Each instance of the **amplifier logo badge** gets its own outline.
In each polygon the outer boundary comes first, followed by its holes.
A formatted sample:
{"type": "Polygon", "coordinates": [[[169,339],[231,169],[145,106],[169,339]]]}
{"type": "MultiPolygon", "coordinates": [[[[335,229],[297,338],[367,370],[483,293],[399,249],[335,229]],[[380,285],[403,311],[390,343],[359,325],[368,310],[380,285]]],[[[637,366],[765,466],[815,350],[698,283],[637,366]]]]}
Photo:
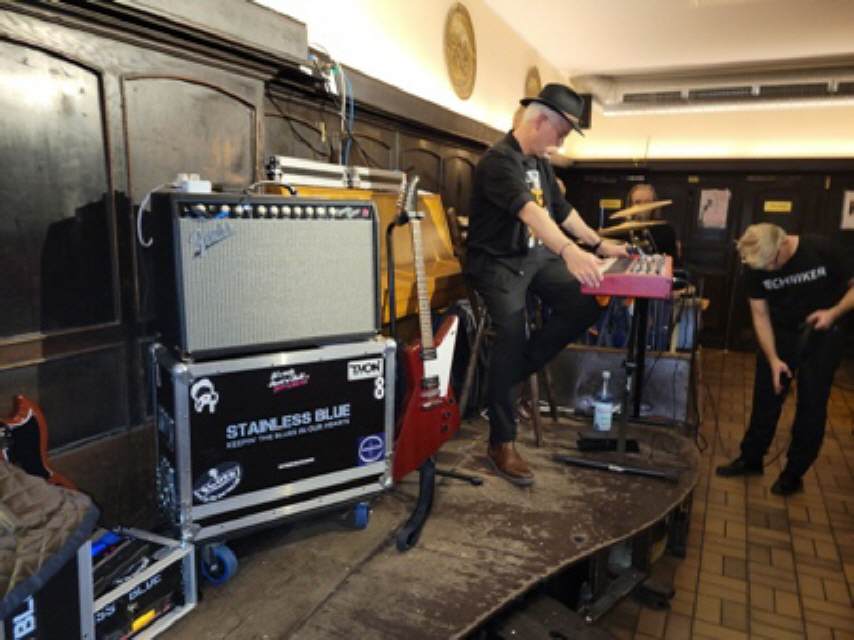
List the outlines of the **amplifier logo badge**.
{"type": "Polygon", "coordinates": [[[193,257],[203,257],[208,249],[217,244],[227,239],[235,234],[234,227],[227,221],[220,220],[212,224],[209,222],[201,222],[201,226],[192,231],[188,239],[192,252],[193,257]]]}
{"type": "Polygon", "coordinates": [[[347,377],[348,381],[360,380],[380,377],[383,375],[384,361],[382,358],[376,358],[372,359],[368,359],[348,362],[347,377]]]}
{"type": "Polygon", "coordinates": [[[374,434],[358,439],[358,464],[361,466],[376,462],[382,459],[385,453],[385,443],[383,434],[374,434]]]}
{"type": "Polygon", "coordinates": [[[214,414],[219,398],[219,394],[217,393],[211,380],[207,378],[202,378],[194,383],[191,387],[190,394],[194,402],[194,409],[196,413],[202,413],[207,408],[210,414],[214,414]]]}
{"type": "Polygon", "coordinates": [[[193,495],[200,502],[207,503],[219,500],[233,491],[240,483],[242,476],[242,466],[236,462],[224,462],[208,470],[205,475],[197,479],[194,486],[193,495]]]}
{"type": "Polygon", "coordinates": [[[298,372],[293,368],[282,371],[272,371],[268,387],[275,393],[294,388],[308,385],[310,379],[310,375],[304,372],[298,372]]]}

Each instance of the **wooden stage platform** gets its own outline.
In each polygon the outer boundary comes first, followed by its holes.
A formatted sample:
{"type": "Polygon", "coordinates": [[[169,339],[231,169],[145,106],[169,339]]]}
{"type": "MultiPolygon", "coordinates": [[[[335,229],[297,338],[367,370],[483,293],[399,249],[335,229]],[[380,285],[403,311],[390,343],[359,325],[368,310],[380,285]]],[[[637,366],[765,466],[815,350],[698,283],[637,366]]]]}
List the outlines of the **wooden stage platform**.
{"type": "MultiPolygon", "coordinates": [[[[642,450],[625,460],[637,466],[682,470],[679,483],[566,466],[552,460],[555,453],[579,455],[574,449],[576,426],[564,421],[556,424],[544,418],[544,446],[534,449],[529,428],[521,424],[519,448],[537,474],[534,486],[522,490],[492,474],[485,456],[487,424],[482,420],[469,421],[439,455],[439,466],[482,476],[482,486],[443,477],[439,482],[432,513],[415,548],[403,554],[395,548],[394,533],[409,515],[417,493],[417,472],[374,503],[369,527],[361,532],[347,527],[343,515],[335,514],[287,524],[231,542],[241,561],[237,575],[222,587],[205,587],[199,607],[162,636],[171,639],[342,638],[388,638],[411,640],[464,637],[544,580],[602,549],[648,528],[686,500],[697,481],[697,452],[692,442],[664,427],[631,427],[630,435],[639,439],[642,450]]],[[[586,454],[600,461],[615,454],[586,454]]]]}

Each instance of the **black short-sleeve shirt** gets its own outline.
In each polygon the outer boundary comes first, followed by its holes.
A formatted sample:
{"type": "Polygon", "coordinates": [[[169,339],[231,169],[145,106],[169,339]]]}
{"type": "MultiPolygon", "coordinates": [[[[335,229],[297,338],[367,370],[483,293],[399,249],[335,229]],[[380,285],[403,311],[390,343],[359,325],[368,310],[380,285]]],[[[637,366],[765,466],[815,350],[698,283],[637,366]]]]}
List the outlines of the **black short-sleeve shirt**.
{"type": "Polygon", "coordinates": [[[794,254],[781,269],[772,271],[756,270],[746,267],[744,277],[748,298],[767,300],[772,324],[775,328],[796,331],[809,314],[817,310],[831,307],[837,303],[845,293],[853,274],[849,261],[836,243],[824,237],[813,235],[803,235],[794,254]]]}
{"type": "Polygon", "coordinates": [[[475,172],[470,210],[467,245],[469,249],[481,250],[496,256],[509,256],[525,254],[530,244],[529,231],[517,215],[522,207],[529,201],[533,201],[546,209],[557,224],[561,224],[573,209],[561,193],[552,167],[546,159],[523,154],[518,142],[511,132],[488,150],[478,164],[475,172]]]}

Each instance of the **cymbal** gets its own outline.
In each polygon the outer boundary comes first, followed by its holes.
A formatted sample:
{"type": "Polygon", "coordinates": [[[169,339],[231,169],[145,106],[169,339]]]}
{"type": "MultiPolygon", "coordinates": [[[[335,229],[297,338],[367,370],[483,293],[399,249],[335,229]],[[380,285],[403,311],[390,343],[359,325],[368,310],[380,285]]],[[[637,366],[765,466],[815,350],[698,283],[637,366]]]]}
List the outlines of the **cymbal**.
{"type": "Polygon", "coordinates": [[[673,200],[662,200],[646,203],[638,204],[616,212],[610,215],[608,219],[620,219],[629,218],[672,204],[673,200]]]}
{"type": "Polygon", "coordinates": [[[601,236],[619,236],[635,230],[667,224],[669,223],[665,220],[652,220],[650,221],[629,221],[614,226],[602,228],[596,231],[601,236]]]}

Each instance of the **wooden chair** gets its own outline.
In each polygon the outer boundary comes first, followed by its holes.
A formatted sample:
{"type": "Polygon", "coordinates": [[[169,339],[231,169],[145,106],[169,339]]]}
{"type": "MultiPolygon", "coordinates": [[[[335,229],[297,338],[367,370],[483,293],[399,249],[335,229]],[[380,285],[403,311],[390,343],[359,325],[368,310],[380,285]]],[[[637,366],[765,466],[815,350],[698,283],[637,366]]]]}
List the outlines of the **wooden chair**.
{"type": "MultiPolygon", "coordinates": [[[[485,341],[494,335],[491,329],[489,315],[485,304],[480,294],[466,282],[466,288],[476,323],[475,337],[472,343],[461,392],[458,401],[460,413],[464,417],[469,402],[476,369],[485,341]]],[[[458,215],[453,207],[447,207],[446,212],[454,253],[465,270],[465,241],[468,221],[466,217],[458,215]]],[[[539,375],[535,373],[528,378],[528,394],[530,398],[530,414],[537,448],[542,445],[542,422],[539,407],[539,375]]],[[[558,418],[551,379],[548,367],[544,367],[541,371],[552,418],[556,422],[558,418]]],[[[539,301],[535,301],[533,313],[528,312],[527,331],[541,327],[542,320],[539,301]]]]}

